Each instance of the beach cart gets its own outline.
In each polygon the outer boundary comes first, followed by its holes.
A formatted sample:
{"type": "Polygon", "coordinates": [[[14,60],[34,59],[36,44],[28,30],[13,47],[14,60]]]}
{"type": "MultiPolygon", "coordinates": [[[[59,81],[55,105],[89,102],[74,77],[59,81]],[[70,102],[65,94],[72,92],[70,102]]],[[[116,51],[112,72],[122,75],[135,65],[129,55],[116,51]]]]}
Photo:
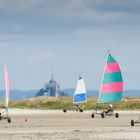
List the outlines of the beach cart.
{"type": "Polygon", "coordinates": [[[110,53],[108,49],[108,52],[106,61],[103,74],[101,85],[100,91],[99,93],[97,106],[95,110],[91,115],[92,118],[94,118],[96,114],[101,115],[101,118],[105,118],[105,116],[115,116],[117,118],[119,117],[119,113],[114,113],[113,109],[112,111],[99,110],[99,105],[102,104],[109,104],[113,103],[120,102],[122,98],[123,86],[123,80],[121,71],[119,66],[117,62],[114,58],[110,53]]]}

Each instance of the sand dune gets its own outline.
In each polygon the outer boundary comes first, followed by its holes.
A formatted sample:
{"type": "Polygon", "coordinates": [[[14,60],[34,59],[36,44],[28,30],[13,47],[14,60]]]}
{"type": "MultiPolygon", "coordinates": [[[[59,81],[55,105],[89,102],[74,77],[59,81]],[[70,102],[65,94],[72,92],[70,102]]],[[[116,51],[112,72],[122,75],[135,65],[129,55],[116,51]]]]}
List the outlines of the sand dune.
{"type": "Polygon", "coordinates": [[[78,113],[74,111],[69,111],[66,113],[64,113],[60,110],[41,110],[19,109],[10,109],[9,112],[11,114],[12,122],[13,123],[9,124],[4,120],[0,122],[0,139],[9,140],[19,140],[17,139],[24,140],[32,140],[30,139],[37,140],[91,140],[126,140],[139,140],[140,138],[140,125],[137,125],[133,127],[130,126],[130,120],[133,119],[138,119],[138,117],[139,111],[118,111],[119,115],[120,113],[120,118],[111,117],[107,117],[103,119],[99,116],[97,115],[93,120],[90,116],[92,112],[93,111],[86,111],[82,113],[78,113]],[[27,119],[27,121],[24,120],[27,119]]]}

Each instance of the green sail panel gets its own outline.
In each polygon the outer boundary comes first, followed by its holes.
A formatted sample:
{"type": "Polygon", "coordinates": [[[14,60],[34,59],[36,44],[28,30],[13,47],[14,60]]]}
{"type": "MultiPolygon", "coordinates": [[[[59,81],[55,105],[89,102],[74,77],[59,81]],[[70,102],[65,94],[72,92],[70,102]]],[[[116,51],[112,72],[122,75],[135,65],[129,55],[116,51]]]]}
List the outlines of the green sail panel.
{"type": "Polygon", "coordinates": [[[110,63],[115,62],[117,61],[113,58],[115,57],[113,57],[109,54],[107,61],[107,63],[110,63]]]}
{"type": "Polygon", "coordinates": [[[103,103],[109,103],[116,102],[120,102],[120,101],[122,98],[122,92],[115,92],[113,93],[101,94],[100,98],[98,102],[103,103]]]}
{"type": "Polygon", "coordinates": [[[113,73],[105,74],[103,80],[103,84],[105,84],[113,82],[119,82],[123,81],[121,72],[115,72],[113,73]]]}

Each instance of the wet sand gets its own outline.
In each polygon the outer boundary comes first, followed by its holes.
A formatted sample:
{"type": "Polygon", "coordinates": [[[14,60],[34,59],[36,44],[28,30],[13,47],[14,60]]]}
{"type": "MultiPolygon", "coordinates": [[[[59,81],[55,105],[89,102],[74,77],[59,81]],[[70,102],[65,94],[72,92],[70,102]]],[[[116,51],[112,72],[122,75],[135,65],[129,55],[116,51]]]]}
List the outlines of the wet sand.
{"type": "Polygon", "coordinates": [[[82,113],[77,112],[73,111],[68,111],[67,113],[63,113],[63,111],[59,110],[40,110],[18,109],[10,109],[9,112],[11,116],[12,122],[11,124],[7,123],[7,121],[5,120],[0,121],[0,140],[32,140],[30,139],[37,140],[140,140],[140,124],[138,124],[133,127],[130,126],[130,123],[131,119],[137,120],[139,116],[139,111],[117,111],[121,117],[117,118],[110,116],[109,118],[109,116],[103,119],[98,115],[95,115],[95,118],[91,118],[92,111],[86,111],[82,113]]]}

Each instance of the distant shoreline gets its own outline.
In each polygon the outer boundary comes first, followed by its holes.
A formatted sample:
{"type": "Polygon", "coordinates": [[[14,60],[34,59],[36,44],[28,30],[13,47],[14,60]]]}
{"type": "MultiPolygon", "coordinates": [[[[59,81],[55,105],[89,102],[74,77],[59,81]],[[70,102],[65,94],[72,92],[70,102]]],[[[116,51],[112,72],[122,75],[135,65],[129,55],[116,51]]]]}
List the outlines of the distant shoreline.
{"type": "MultiPolygon", "coordinates": [[[[37,93],[39,90],[40,89],[36,90],[23,90],[13,89],[15,90],[10,90],[10,99],[11,101],[15,101],[27,99],[35,97],[37,93]]],[[[123,97],[126,98],[140,98],[140,88],[139,90],[135,89],[137,90],[133,89],[135,90],[131,89],[133,90],[125,90],[123,93],[123,97]]],[[[99,91],[97,90],[87,90],[87,96],[90,97],[94,98],[98,97],[99,91]]],[[[69,88],[68,89],[64,89],[60,90],[63,91],[63,92],[68,94],[68,96],[72,97],[75,91],[75,89],[73,88],[69,88]]],[[[0,90],[0,99],[4,99],[5,95],[5,90],[0,90]]]]}

